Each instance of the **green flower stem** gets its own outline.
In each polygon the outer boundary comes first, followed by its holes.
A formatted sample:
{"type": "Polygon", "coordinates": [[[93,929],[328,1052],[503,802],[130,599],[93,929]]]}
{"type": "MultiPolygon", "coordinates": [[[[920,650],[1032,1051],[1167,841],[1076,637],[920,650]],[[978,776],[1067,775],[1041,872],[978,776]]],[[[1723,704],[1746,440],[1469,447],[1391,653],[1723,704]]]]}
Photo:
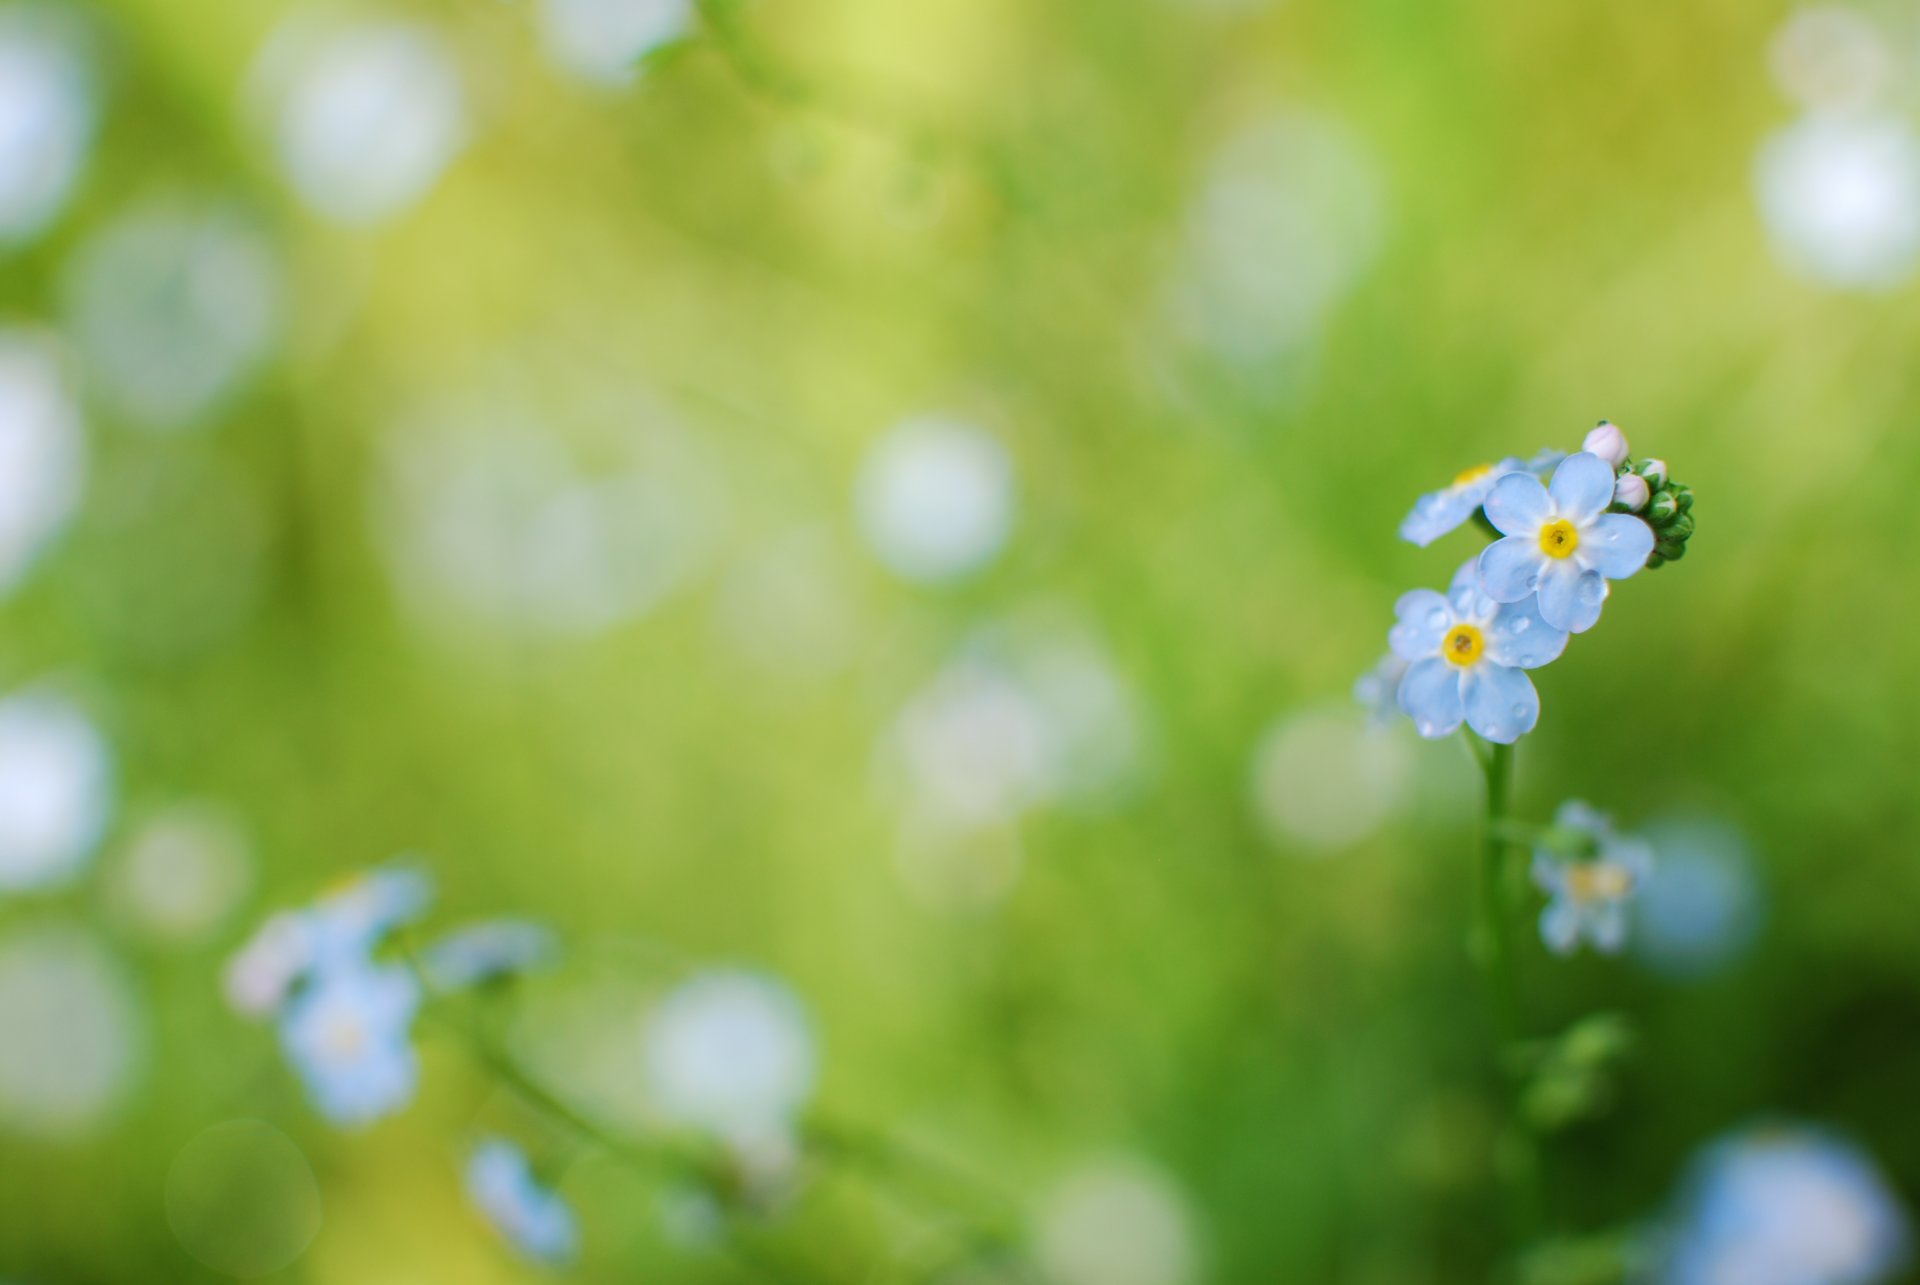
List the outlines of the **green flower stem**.
{"type": "MultiPolygon", "coordinates": [[[[731,1179],[724,1166],[703,1149],[662,1139],[639,1139],[611,1131],[566,1101],[525,1069],[478,1022],[462,1020],[438,1006],[430,1006],[422,1013],[450,1034],[489,1077],[570,1133],[579,1143],[606,1154],[634,1170],[651,1177],[689,1181],[709,1191],[726,1191],[731,1179]]],[[[968,1188],[977,1197],[980,1186],[972,1178],[882,1136],[843,1125],[814,1124],[802,1134],[818,1152],[878,1176],[903,1180],[906,1186],[968,1188]]],[[[949,1267],[995,1266],[1012,1273],[1010,1280],[1027,1281],[1018,1234],[1002,1227],[953,1218],[944,1203],[934,1202],[934,1216],[945,1223],[957,1251],[949,1267]]],[[[745,1235],[728,1236],[726,1246],[738,1265],[761,1279],[782,1282],[812,1282],[818,1275],[772,1257],[745,1235]]],[[[412,951],[403,949],[402,957],[419,972],[412,951]]]]}
{"type": "Polygon", "coordinates": [[[1514,841],[1536,828],[1515,823],[1508,818],[1513,778],[1513,746],[1493,743],[1482,748],[1470,733],[1468,740],[1483,771],[1486,785],[1486,819],[1480,872],[1481,922],[1477,959],[1487,983],[1497,1031],[1497,1061],[1507,1102],[1505,1121],[1494,1160],[1508,1188],[1513,1235],[1520,1244],[1532,1239],[1540,1226],[1540,1166],[1536,1139],[1518,1109],[1513,1057],[1525,1040],[1515,942],[1509,857],[1514,841]]]}
{"type": "Polygon", "coordinates": [[[1503,1047],[1519,1040],[1522,1034],[1511,919],[1507,904],[1507,854],[1509,846],[1506,831],[1512,775],[1512,746],[1492,743],[1483,754],[1476,748],[1486,781],[1486,821],[1480,875],[1481,903],[1481,961],[1493,998],[1494,1013],[1503,1047]]]}

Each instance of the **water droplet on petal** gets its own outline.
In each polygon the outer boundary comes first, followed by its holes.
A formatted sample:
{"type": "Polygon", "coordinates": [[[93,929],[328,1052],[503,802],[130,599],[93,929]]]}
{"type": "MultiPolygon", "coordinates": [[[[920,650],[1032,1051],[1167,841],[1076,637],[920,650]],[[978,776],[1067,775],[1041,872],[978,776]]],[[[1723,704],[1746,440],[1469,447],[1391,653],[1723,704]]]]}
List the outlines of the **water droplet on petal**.
{"type": "Polygon", "coordinates": [[[1530,627],[1530,619],[1525,616],[1519,616],[1512,621],[1511,628],[1511,632],[1516,635],[1526,632],[1530,627]]]}
{"type": "Polygon", "coordinates": [[[1443,628],[1449,623],[1448,613],[1442,609],[1437,607],[1430,610],[1427,620],[1428,627],[1437,628],[1443,628]]]}
{"type": "Polygon", "coordinates": [[[1513,707],[1512,711],[1515,718],[1519,720],[1524,720],[1527,710],[1526,705],[1517,703],[1513,707]]]}

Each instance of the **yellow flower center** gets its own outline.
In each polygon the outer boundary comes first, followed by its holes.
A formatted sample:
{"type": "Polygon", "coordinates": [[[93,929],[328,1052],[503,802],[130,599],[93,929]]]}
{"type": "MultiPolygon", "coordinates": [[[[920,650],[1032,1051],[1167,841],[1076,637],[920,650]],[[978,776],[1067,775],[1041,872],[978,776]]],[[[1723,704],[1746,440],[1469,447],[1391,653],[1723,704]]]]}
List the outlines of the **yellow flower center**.
{"type": "Polygon", "coordinates": [[[332,1015],[325,1027],[322,1037],[322,1047],[329,1056],[339,1062],[348,1062],[358,1057],[367,1044],[367,1033],[357,1017],[346,1013],[332,1015]]]}
{"type": "Polygon", "coordinates": [[[1539,533],[1540,548],[1547,556],[1557,559],[1563,559],[1573,554],[1580,542],[1577,529],[1567,519],[1557,519],[1542,526],[1539,533]]]}
{"type": "Polygon", "coordinates": [[[1453,481],[1454,487],[1464,487],[1483,478],[1492,471],[1492,465],[1483,463],[1463,470],[1457,474],[1453,481]]]}
{"type": "Polygon", "coordinates": [[[1441,647],[1443,657],[1457,666],[1464,667],[1470,666],[1478,660],[1484,651],[1484,637],[1481,630],[1472,624],[1462,623],[1455,625],[1444,637],[1441,647]]]}
{"type": "Polygon", "coordinates": [[[1624,897],[1633,889],[1633,877],[1628,870],[1610,861],[1577,862],[1569,871],[1567,877],[1567,889],[1573,900],[1584,903],[1599,900],[1617,900],[1624,897]]]}

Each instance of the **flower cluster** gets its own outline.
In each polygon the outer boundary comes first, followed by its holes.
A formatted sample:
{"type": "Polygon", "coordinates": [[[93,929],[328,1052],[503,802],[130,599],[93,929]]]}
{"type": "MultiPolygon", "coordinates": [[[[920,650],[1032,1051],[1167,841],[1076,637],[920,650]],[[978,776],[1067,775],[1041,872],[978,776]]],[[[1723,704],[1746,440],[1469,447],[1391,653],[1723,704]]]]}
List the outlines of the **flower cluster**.
{"type": "Polygon", "coordinates": [[[224,982],[232,1006],[249,1016],[276,1016],[282,1047],[319,1112],[337,1125],[364,1125],[404,1107],[415,1094],[419,1065],[410,1037],[423,989],[410,968],[378,958],[376,952],[396,929],[423,916],[431,900],[431,886],[422,872],[406,866],[388,866],[359,875],[304,908],[272,915],[229,964],[224,982]]]}
{"type": "MultiPolygon", "coordinates": [[[[284,1052],[320,1115],[340,1127],[360,1127],[407,1107],[418,1089],[419,1061],[414,1045],[415,1020],[427,1004],[452,1004],[444,1028],[465,1038],[484,1065],[523,1090],[522,1097],[563,1129],[591,1143],[611,1145],[612,1135],[544,1088],[479,1026],[467,1021],[473,1001],[453,1002],[464,991],[475,1001],[512,978],[555,961],[558,941],[544,926],[513,918],[482,920],[412,946],[400,934],[424,918],[433,900],[433,886],[422,871],[396,863],[358,874],[305,906],[272,914],[230,960],[223,980],[230,1005],[245,1015],[275,1020],[284,1052]]],[[[652,1008],[633,1065],[663,1157],[687,1169],[672,1190],[698,1202],[716,1227],[733,1213],[771,1214],[797,1193],[805,1170],[800,1122],[818,1075],[818,1047],[801,998],[773,975],[737,968],[702,968],[666,989],[652,1008]]],[[[581,1239],[574,1212],[526,1150],[506,1138],[483,1133],[469,1151],[462,1176],[468,1197],[483,1219],[521,1256],[537,1264],[559,1267],[578,1258],[581,1239]]]]}
{"type": "Polygon", "coordinates": [[[1525,672],[1558,658],[1570,634],[1583,633],[1597,623],[1611,583],[1683,555],[1693,528],[1691,489],[1670,482],[1664,461],[1631,462],[1624,433],[1604,420],[1570,456],[1546,450],[1527,463],[1515,458],[1463,472],[1450,486],[1422,497],[1400,527],[1402,537],[1422,547],[1477,517],[1496,539],[1460,569],[1446,594],[1416,589],[1395,603],[1397,622],[1388,636],[1392,655],[1372,682],[1404,664],[1393,698],[1424,737],[1448,736],[1464,722],[1487,741],[1509,745],[1536,726],[1539,696],[1525,672]]]}
{"type": "Polygon", "coordinates": [[[1652,874],[1653,850],[1644,840],[1616,831],[1611,817],[1576,799],[1561,804],[1552,826],[1543,831],[1534,844],[1532,875],[1536,886],[1550,898],[1539,920],[1541,937],[1548,947],[1561,956],[1573,953],[1583,939],[1604,953],[1617,953],[1626,941],[1628,903],[1652,874]]]}

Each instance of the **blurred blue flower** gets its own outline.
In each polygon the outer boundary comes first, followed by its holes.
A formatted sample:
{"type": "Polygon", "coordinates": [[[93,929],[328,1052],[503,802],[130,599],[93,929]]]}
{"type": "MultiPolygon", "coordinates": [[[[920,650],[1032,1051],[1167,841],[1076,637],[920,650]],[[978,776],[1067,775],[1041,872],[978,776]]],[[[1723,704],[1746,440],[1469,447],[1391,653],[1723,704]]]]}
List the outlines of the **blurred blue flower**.
{"type": "Polygon", "coordinates": [[[1398,532],[1402,538],[1418,546],[1425,547],[1467,522],[1484,503],[1499,479],[1509,473],[1525,470],[1528,466],[1518,458],[1508,457],[1493,465],[1483,464],[1460,472],[1448,486],[1421,496],[1401,524],[1398,532]]]}
{"type": "Polygon", "coordinates": [[[324,966],[284,1008],[280,1029],[282,1047],[304,1081],[315,1108],[336,1125],[362,1125],[404,1107],[415,1094],[419,1063],[408,1036],[420,999],[420,988],[411,973],[401,967],[338,959],[324,966]]]}
{"type": "Polygon", "coordinates": [[[1754,942],[1764,916],[1764,895],[1751,848],[1742,831],[1723,818],[1706,814],[1680,813],[1657,818],[1639,828],[1658,855],[1657,867],[1633,905],[1632,949],[1637,958],[1654,972],[1673,978],[1690,979],[1711,975],[1742,957],[1754,942]]]}
{"type": "Polygon", "coordinates": [[[1535,884],[1550,897],[1539,922],[1543,941],[1555,954],[1572,954],[1583,937],[1602,952],[1615,953],[1626,943],[1628,903],[1653,872],[1653,850],[1643,840],[1617,832],[1609,816],[1578,800],[1569,800],[1560,806],[1546,842],[1536,845],[1532,871],[1535,884]],[[1565,849],[1579,849],[1569,856],[1565,849]]]}
{"type": "Polygon", "coordinates": [[[427,979],[435,989],[448,990],[479,985],[549,963],[558,952],[554,934],[542,925],[520,919],[500,919],[474,924],[444,936],[425,948],[421,963],[427,979]]]}
{"type": "Polygon", "coordinates": [[[501,1234],[519,1253],[536,1262],[557,1266],[571,1261],[578,1252],[578,1229],[572,1210],[558,1194],[536,1182],[524,1152],[511,1142],[491,1137],[477,1146],[465,1169],[465,1185],[470,1199],[501,1234]]]}
{"type": "Polygon", "coordinates": [[[1370,725],[1378,729],[1389,725],[1403,714],[1397,703],[1398,688],[1409,667],[1407,660],[1389,650],[1372,669],[1358,678],[1353,687],[1354,700],[1368,712],[1370,725]]]}
{"type": "Polygon", "coordinates": [[[1655,546],[1652,529],[1638,517],[1607,512],[1614,496],[1615,470],[1597,456],[1584,452],[1569,457],[1555,469],[1551,483],[1545,486],[1528,472],[1509,473],[1498,480],[1484,501],[1488,520],[1504,535],[1480,554],[1478,565],[1481,589],[1502,604],[1526,600],[1537,593],[1541,616],[1556,629],[1582,633],[1598,621],[1610,580],[1628,578],[1644,567],[1655,546]]]}
{"type": "Polygon", "coordinates": [[[334,959],[360,957],[379,945],[394,929],[418,920],[432,904],[433,888],[430,878],[419,868],[395,862],[354,875],[322,896],[309,910],[315,966],[324,966],[334,959]]]}
{"type": "Polygon", "coordinates": [[[1769,1125],[1747,1129],[1718,1141],[1699,1154],[1674,1216],[1658,1279],[1664,1285],[1863,1285],[1891,1279],[1909,1261],[1910,1237],[1907,1217],[1870,1159],[1852,1144],[1817,1129],[1769,1125]]]}
{"type": "Polygon", "coordinates": [[[1471,560],[1458,571],[1447,594],[1418,589],[1402,596],[1395,606],[1398,622],[1388,635],[1392,651],[1410,665],[1396,692],[1399,706],[1412,718],[1422,737],[1434,738],[1449,735],[1464,721],[1488,741],[1509,744],[1534,727],[1539,715],[1539,696],[1523,670],[1543,666],[1561,655],[1568,636],[1542,619],[1533,600],[1501,605],[1478,590],[1471,560]]]}

